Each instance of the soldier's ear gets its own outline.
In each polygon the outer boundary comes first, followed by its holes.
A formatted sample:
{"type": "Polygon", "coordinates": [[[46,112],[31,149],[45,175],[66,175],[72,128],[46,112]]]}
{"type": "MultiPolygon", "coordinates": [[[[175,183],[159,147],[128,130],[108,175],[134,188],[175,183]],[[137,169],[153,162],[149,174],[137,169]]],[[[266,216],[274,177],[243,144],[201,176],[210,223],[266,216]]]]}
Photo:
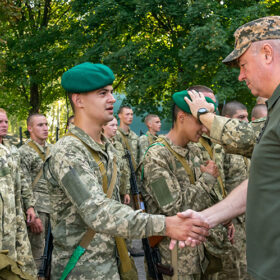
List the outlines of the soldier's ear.
{"type": "Polygon", "coordinates": [[[75,106],[75,107],[79,108],[83,108],[84,107],[83,96],[82,94],[74,93],[72,95],[72,100],[75,106]]]}
{"type": "Polygon", "coordinates": [[[272,46],[268,43],[264,44],[261,51],[262,55],[262,57],[263,57],[266,64],[270,64],[273,60],[274,50],[272,46]]]}

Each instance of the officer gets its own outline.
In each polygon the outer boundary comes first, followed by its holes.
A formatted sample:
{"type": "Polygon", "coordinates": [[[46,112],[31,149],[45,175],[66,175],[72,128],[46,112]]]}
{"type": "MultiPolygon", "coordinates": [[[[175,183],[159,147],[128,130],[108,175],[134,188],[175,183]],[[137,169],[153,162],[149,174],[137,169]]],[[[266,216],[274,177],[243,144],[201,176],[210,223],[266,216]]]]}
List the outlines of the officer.
{"type": "MultiPolygon", "coordinates": [[[[279,251],[275,250],[280,239],[280,224],[275,222],[280,210],[278,195],[279,191],[279,156],[280,152],[279,131],[280,91],[279,87],[280,79],[280,16],[271,16],[252,21],[238,28],[235,33],[235,50],[223,61],[240,67],[239,81],[245,81],[253,95],[268,98],[268,117],[264,129],[258,138],[251,126],[218,118],[207,112],[206,104],[200,96],[200,94],[190,93],[192,101],[186,100],[189,105],[194,116],[198,116],[201,121],[211,130],[211,135],[228,146],[231,141],[231,146],[235,146],[235,150],[247,150],[243,153],[250,155],[254,147],[251,163],[249,181],[244,181],[239,187],[235,188],[227,198],[212,208],[202,212],[202,216],[207,217],[211,227],[223,221],[236,216],[246,211],[247,262],[249,273],[256,279],[279,279],[280,272],[279,259],[279,251]],[[237,143],[244,143],[240,147],[237,143]]],[[[192,243],[188,239],[187,244],[192,243]]]]}
{"type": "Polygon", "coordinates": [[[51,145],[47,143],[48,133],[48,125],[46,117],[44,115],[36,113],[29,116],[27,120],[27,128],[31,137],[19,149],[21,160],[21,169],[31,189],[36,200],[35,209],[38,215],[35,220],[34,224],[30,225],[28,232],[32,250],[32,253],[38,269],[38,271],[41,265],[45,242],[49,222],[50,204],[47,181],[42,178],[43,169],[42,169],[44,161],[50,152],[51,145]]]}
{"type": "Polygon", "coordinates": [[[139,212],[119,202],[119,184],[120,170],[114,158],[115,150],[112,145],[102,134],[102,126],[113,119],[113,106],[115,102],[112,84],[114,80],[114,76],[110,68],[104,65],[86,62],[72,68],[63,74],[61,83],[63,87],[69,94],[69,98],[75,114],[75,125],[70,127],[69,134],[61,139],[54,145],[51,156],[47,160],[44,167],[45,176],[50,183],[50,192],[52,204],[52,210],[51,215],[52,221],[54,249],[52,259],[52,279],[56,280],[60,278],[75,248],[84,252],[66,279],[119,279],[119,275],[116,254],[116,244],[115,237],[134,238],[140,238],[153,235],[165,235],[181,240],[190,235],[194,237],[199,233],[206,234],[207,230],[203,226],[204,222],[196,223],[196,219],[181,219],[176,216],[168,217],[161,215],[152,215],[139,212]]]}

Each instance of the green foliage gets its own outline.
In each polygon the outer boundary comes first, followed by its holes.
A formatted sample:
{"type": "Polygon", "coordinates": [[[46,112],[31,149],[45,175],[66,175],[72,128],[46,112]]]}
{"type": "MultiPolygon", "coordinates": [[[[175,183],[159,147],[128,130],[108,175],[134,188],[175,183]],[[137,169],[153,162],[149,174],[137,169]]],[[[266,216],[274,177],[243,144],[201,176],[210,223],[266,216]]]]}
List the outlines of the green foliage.
{"type": "Polygon", "coordinates": [[[0,46],[1,55],[0,68],[2,78],[0,84],[0,107],[4,107],[19,119],[25,119],[29,113],[38,111],[45,112],[51,108],[54,101],[64,97],[64,93],[59,83],[62,73],[74,65],[86,61],[104,63],[111,67],[116,75],[115,90],[126,94],[126,103],[136,107],[135,114],[142,115],[148,112],[167,116],[170,109],[171,94],[195,84],[201,84],[211,87],[218,96],[220,103],[236,99],[250,107],[254,104],[254,99],[245,85],[237,80],[238,70],[229,68],[222,64],[222,59],[232,51],[234,43],[233,34],[237,27],[249,21],[263,16],[280,14],[279,0],[254,1],[250,0],[225,0],[221,1],[211,0],[164,0],[101,0],[56,0],[30,0],[18,1],[6,0],[0,6],[0,31],[2,31],[0,46]],[[7,13],[2,17],[1,9],[6,9],[7,13]]]}

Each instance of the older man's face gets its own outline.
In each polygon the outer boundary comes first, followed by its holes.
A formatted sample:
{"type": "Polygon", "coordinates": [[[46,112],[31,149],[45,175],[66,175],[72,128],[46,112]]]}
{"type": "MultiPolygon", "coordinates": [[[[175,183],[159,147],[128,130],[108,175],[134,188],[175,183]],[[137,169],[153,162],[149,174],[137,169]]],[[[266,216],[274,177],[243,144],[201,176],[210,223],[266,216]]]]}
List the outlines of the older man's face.
{"type": "Polygon", "coordinates": [[[239,59],[239,63],[240,71],[239,78],[238,76],[239,81],[245,81],[247,86],[251,91],[251,92],[254,96],[269,97],[270,97],[271,93],[267,93],[267,89],[265,77],[266,74],[264,70],[264,66],[262,62],[262,55],[260,52],[256,53],[253,50],[251,45],[250,47],[239,59]]]}

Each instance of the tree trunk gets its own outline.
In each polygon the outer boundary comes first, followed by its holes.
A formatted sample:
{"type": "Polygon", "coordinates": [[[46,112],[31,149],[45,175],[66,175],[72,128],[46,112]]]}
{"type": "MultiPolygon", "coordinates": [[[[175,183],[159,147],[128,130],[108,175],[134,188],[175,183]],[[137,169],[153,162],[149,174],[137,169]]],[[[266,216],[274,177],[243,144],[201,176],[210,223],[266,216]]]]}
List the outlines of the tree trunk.
{"type": "Polygon", "coordinates": [[[30,101],[31,109],[29,110],[29,114],[37,113],[39,112],[40,104],[39,88],[38,84],[31,82],[30,89],[30,101]]]}

